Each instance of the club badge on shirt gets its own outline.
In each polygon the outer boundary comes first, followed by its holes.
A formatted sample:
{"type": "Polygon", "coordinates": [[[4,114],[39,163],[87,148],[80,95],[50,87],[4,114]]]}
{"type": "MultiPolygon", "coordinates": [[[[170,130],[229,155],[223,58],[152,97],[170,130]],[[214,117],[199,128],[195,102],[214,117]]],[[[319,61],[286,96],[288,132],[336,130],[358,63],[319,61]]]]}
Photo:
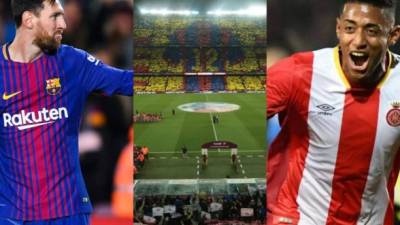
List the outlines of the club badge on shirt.
{"type": "Polygon", "coordinates": [[[400,126],[400,101],[395,101],[391,103],[392,107],[393,108],[389,110],[386,116],[387,123],[391,126],[395,127],[400,126]]]}
{"type": "Polygon", "coordinates": [[[58,77],[56,78],[54,78],[46,80],[46,90],[49,95],[55,95],[59,93],[61,89],[61,87],[60,78],[58,77]]]}

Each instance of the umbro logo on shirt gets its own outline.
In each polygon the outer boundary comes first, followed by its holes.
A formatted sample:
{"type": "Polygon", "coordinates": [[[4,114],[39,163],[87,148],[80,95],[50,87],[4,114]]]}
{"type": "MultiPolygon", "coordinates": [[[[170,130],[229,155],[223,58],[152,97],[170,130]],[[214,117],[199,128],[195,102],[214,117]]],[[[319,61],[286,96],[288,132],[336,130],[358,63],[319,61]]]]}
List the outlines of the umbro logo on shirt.
{"type": "Polygon", "coordinates": [[[329,111],[336,109],[332,106],[327,104],[323,104],[319,105],[316,107],[326,112],[329,111]]]}
{"type": "Polygon", "coordinates": [[[332,114],[331,110],[332,112],[335,108],[332,106],[328,104],[323,104],[316,106],[318,108],[323,111],[318,112],[318,115],[330,115],[328,116],[332,115],[332,114]]]}

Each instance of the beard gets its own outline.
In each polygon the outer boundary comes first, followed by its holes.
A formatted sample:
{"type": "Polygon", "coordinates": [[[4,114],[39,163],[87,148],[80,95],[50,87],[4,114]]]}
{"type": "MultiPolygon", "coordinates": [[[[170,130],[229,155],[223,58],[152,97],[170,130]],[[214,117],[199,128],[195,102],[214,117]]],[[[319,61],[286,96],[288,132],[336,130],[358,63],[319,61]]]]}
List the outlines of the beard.
{"type": "Polygon", "coordinates": [[[36,45],[46,54],[52,55],[56,54],[58,49],[61,44],[61,40],[57,41],[54,35],[61,34],[61,32],[57,32],[52,36],[47,34],[43,31],[34,39],[33,43],[36,45]]]}

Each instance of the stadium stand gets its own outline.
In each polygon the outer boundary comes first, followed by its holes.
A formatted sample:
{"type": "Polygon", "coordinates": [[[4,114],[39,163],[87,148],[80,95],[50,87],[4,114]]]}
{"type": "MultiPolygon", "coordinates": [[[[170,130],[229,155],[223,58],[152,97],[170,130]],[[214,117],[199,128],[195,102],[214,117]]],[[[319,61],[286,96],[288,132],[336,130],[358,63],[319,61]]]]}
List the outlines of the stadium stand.
{"type": "Polygon", "coordinates": [[[134,88],[135,93],[140,92],[141,92],[145,91],[147,85],[149,81],[149,77],[147,76],[143,76],[145,77],[135,77],[134,79],[135,83],[134,88]]]}
{"type": "Polygon", "coordinates": [[[188,76],[190,77],[186,77],[185,81],[186,87],[186,91],[189,92],[199,92],[200,90],[199,82],[199,78],[196,76],[188,76]]]}
{"type": "Polygon", "coordinates": [[[258,91],[263,89],[263,84],[260,78],[261,77],[257,77],[243,76],[242,78],[244,87],[245,87],[247,91],[258,91]]]}
{"type": "Polygon", "coordinates": [[[263,19],[248,17],[239,18],[235,17],[208,17],[200,15],[188,17],[178,16],[170,16],[162,17],[151,15],[144,16],[138,13],[135,19],[135,28],[134,32],[135,46],[134,50],[135,88],[136,93],[154,92],[158,93],[167,92],[197,92],[212,91],[216,92],[225,91],[264,91],[263,78],[265,74],[266,60],[266,21],[263,19]],[[219,72],[219,76],[209,76],[214,74],[219,72]],[[152,76],[165,77],[170,78],[156,78],[152,76]],[[205,73],[197,77],[198,73],[205,73]],[[229,77],[235,75],[234,79],[229,77]]]}
{"type": "Polygon", "coordinates": [[[210,91],[211,89],[211,76],[200,76],[198,80],[200,87],[200,91],[210,91]]]}
{"type": "Polygon", "coordinates": [[[239,76],[229,76],[226,78],[227,84],[227,90],[230,91],[244,91],[245,89],[245,88],[242,81],[239,76]]]}
{"type": "Polygon", "coordinates": [[[167,78],[165,77],[149,77],[148,83],[145,89],[146,92],[165,92],[165,87],[167,80],[167,78]]]}
{"type": "Polygon", "coordinates": [[[183,77],[174,76],[172,77],[168,77],[167,83],[166,86],[166,91],[169,92],[174,92],[183,91],[184,89],[184,81],[183,77]]]}
{"type": "MultiPolygon", "coordinates": [[[[135,93],[194,92],[227,92],[265,91],[265,72],[266,50],[266,23],[265,18],[237,17],[208,17],[203,15],[183,16],[168,16],[144,15],[139,12],[135,13],[134,48],[133,60],[135,71],[135,93]]],[[[140,179],[135,181],[134,190],[135,196],[134,217],[134,224],[153,224],[162,225],[183,224],[188,225],[221,224],[265,224],[265,179],[242,179],[238,182],[234,179],[218,179],[205,183],[201,180],[154,180],[140,179]]],[[[146,160],[140,147],[136,145],[135,152],[135,168],[139,178],[147,172],[145,164],[146,160]]],[[[151,159],[147,167],[152,163],[151,159]]]]}
{"type": "Polygon", "coordinates": [[[139,181],[135,183],[135,218],[134,223],[155,224],[159,225],[164,224],[185,224],[189,225],[212,224],[227,224],[231,225],[254,224],[264,224],[266,212],[265,179],[221,179],[217,180],[179,180],[169,181],[155,180],[139,181]],[[155,190],[158,194],[156,195],[152,194],[155,190]]]}
{"type": "Polygon", "coordinates": [[[215,92],[220,91],[226,90],[225,89],[225,82],[224,77],[220,76],[214,76],[212,77],[211,90],[215,92]]]}
{"type": "Polygon", "coordinates": [[[168,44],[177,45],[195,45],[199,44],[202,46],[212,45],[217,46],[226,46],[233,43],[245,46],[265,45],[266,41],[266,21],[262,19],[249,17],[248,18],[242,17],[206,17],[198,14],[198,16],[186,17],[183,20],[181,16],[173,16],[165,17],[149,16],[138,18],[135,25],[135,32],[134,37],[138,45],[142,45],[163,46],[168,44]]]}
{"type": "Polygon", "coordinates": [[[152,93],[175,92],[180,92],[184,91],[189,92],[200,92],[211,91],[215,92],[232,91],[242,92],[261,91],[265,91],[265,80],[264,76],[220,76],[214,75],[212,76],[161,76],[163,77],[139,76],[135,77],[135,88],[134,86],[135,93],[144,93],[148,92],[152,93]]]}
{"type": "MultiPolygon", "coordinates": [[[[227,49],[213,48],[186,48],[182,51],[176,47],[157,47],[146,50],[152,53],[144,54],[135,53],[135,57],[134,68],[137,73],[173,73],[177,74],[185,72],[218,72],[241,73],[262,73],[265,69],[265,54],[256,54],[261,50],[252,48],[231,48],[227,49]]],[[[142,48],[138,47],[138,51],[143,51],[147,48],[142,48]]]]}
{"type": "Polygon", "coordinates": [[[265,71],[266,24],[264,19],[227,17],[219,18],[213,18],[201,16],[188,17],[174,16],[165,17],[161,18],[156,16],[140,16],[136,20],[134,36],[135,40],[134,67],[136,72],[151,72],[155,73],[164,72],[170,72],[174,73],[189,72],[261,72],[265,71]]]}

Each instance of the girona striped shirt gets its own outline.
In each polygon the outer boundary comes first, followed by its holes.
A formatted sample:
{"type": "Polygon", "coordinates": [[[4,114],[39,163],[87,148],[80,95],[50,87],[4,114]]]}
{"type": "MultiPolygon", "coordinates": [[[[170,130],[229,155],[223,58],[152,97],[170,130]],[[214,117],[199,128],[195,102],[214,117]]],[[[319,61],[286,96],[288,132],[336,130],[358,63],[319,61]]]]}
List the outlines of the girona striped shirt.
{"type": "Polygon", "coordinates": [[[400,143],[400,75],[399,56],[390,53],[390,67],[378,85],[370,90],[351,87],[340,66],[338,48],[329,48],[316,51],[296,54],[283,60],[268,70],[267,89],[268,117],[278,113],[282,129],[270,148],[267,163],[267,190],[268,206],[267,224],[330,225],[362,225],[393,224],[393,193],[400,163],[400,155],[398,151],[400,143]]]}
{"type": "Polygon", "coordinates": [[[81,172],[78,156],[78,136],[80,120],[86,98],[91,92],[96,91],[109,95],[114,94],[133,95],[133,72],[116,69],[108,66],[87,53],[63,44],[55,55],[48,55],[44,54],[31,63],[20,63],[11,61],[5,44],[0,51],[0,92],[2,96],[0,100],[0,110],[2,115],[0,121],[0,217],[12,218],[22,220],[40,220],[63,217],[80,213],[89,213],[92,209],[81,172]]]}

